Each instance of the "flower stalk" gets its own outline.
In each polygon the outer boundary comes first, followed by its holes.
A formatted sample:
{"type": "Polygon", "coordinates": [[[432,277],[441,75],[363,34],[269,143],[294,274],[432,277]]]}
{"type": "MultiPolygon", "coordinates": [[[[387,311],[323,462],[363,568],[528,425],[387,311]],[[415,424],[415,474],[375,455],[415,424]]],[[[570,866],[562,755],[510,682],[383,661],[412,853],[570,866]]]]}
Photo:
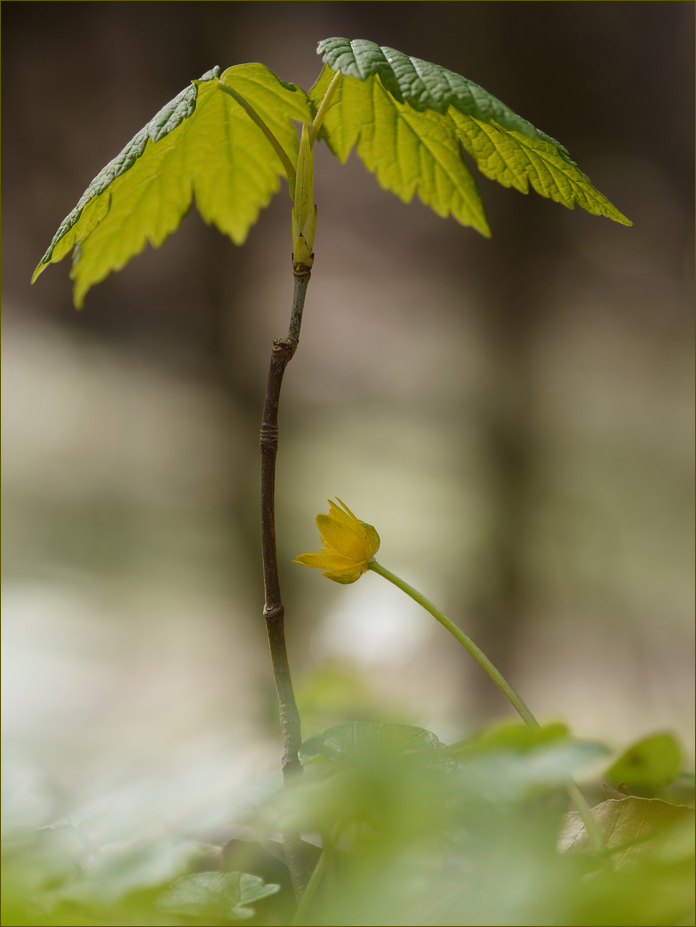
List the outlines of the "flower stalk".
{"type": "MultiPolygon", "coordinates": [[[[490,661],[468,636],[429,600],[414,588],[373,559],[366,565],[369,569],[391,582],[408,595],[441,623],[465,648],[488,675],[530,728],[540,728],[539,723],[525,703],[490,661]]],[[[566,790],[571,800],[575,805],[586,828],[593,850],[599,854],[606,853],[606,844],[588,804],[576,783],[570,779],[566,786],[566,790]]]]}
{"type": "Polygon", "coordinates": [[[425,609],[453,635],[471,655],[492,680],[502,693],[514,707],[528,726],[534,728],[538,728],[539,724],[525,703],[490,661],[469,637],[429,600],[414,588],[377,562],[372,559],[367,568],[380,575],[399,588],[425,609]]]}

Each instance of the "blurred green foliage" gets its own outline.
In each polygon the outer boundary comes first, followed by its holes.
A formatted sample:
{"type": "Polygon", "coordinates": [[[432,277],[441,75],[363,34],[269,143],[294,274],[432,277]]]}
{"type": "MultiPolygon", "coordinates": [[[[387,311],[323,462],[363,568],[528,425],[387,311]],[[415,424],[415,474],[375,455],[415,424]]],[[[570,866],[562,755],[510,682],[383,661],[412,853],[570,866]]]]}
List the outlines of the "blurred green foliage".
{"type": "Polygon", "coordinates": [[[629,794],[652,797],[674,781],[682,765],[682,750],[676,738],[671,733],[658,733],[643,739],[629,747],[616,761],[607,772],[607,783],[618,788],[624,785],[629,794]]]}
{"type": "MultiPolygon", "coordinates": [[[[259,926],[292,922],[295,905],[280,846],[270,838],[294,826],[305,835],[308,867],[322,874],[310,882],[309,901],[298,924],[432,924],[677,925],[693,923],[693,807],[619,793],[592,809],[607,844],[605,855],[591,853],[579,815],[567,811],[566,783],[590,764],[602,762],[601,779],[612,780],[637,755],[651,757],[641,765],[640,788],[658,794],[668,788],[666,769],[676,777],[674,738],[661,734],[639,742],[614,761],[604,745],[575,739],[560,722],[532,732],[517,724],[497,725],[448,750],[432,733],[405,725],[357,722],[338,725],[304,743],[305,773],[293,790],[279,788],[263,801],[249,800],[235,823],[253,833],[255,839],[215,845],[186,834],[133,835],[133,839],[97,847],[89,834],[95,814],[62,820],[41,828],[18,827],[6,835],[3,853],[3,925],[119,924],[222,925],[244,920],[259,926]]],[[[109,806],[99,814],[116,814],[109,806]]]]}

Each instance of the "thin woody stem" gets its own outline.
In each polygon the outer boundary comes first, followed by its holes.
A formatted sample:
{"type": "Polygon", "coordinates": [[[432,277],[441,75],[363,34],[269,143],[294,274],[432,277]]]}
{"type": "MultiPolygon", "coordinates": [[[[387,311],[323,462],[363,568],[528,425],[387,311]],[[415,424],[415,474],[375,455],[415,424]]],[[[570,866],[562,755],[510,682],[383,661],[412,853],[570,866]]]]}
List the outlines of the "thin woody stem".
{"type": "MultiPolygon", "coordinates": [[[[284,745],[282,764],[284,782],[286,786],[303,771],[298,756],[301,741],[301,723],[294,696],[284,634],[284,608],[281,598],[277,559],[275,525],[275,469],[278,444],[278,412],[280,393],[284,372],[298,345],[304,301],[310,276],[309,268],[299,265],[295,269],[295,281],[292,314],[288,336],[273,342],[260,434],[261,468],[261,521],[262,551],[265,597],[264,613],[278,698],[284,745]]],[[[308,876],[301,848],[300,834],[288,833],[283,835],[286,857],[296,896],[301,897],[307,882],[308,876]]]]}
{"type": "MultiPolygon", "coordinates": [[[[301,722],[294,696],[284,633],[284,608],[281,597],[277,558],[275,524],[275,473],[278,444],[278,411],[282,381],[286,367],[296,351],[299,341],[304,304],[314,256],[301,254],[296,249],[293,255],[294,291],[291,318],[287,337],[273,342],[260,434],[261,470],[261,523],[262,551],[265,597],[264,613],[278,698],[284,745],[282,764],[284,783],[287,787],[303,771],[298,755],[301,744],[301,722]]],[[[296,897],[301,900],[309,878],[299,832],[283,833],[284,850],[296,897]]],[[[264,133],[278,154],[287,174],[291,195],[295,201],[297,171],[271,131],[244,98],[228,85],[219,82],[220,88],[234,97],[264,133]]],[[[313,142],[331,97],[341,79],[334,77],[312,125],[313,142]]],[[[313,206],[311,186],[312,165],[310,144],[305,167],[309,181],[309,209],[313,206]]],[[[300,157],[304,150],[300,144],[300,157]]]]}

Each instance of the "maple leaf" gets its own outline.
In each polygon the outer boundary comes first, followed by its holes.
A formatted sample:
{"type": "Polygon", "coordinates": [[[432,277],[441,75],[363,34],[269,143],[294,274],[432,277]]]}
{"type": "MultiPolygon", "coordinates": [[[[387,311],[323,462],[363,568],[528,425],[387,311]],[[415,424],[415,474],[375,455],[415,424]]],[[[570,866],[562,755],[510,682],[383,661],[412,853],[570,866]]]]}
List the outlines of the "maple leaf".
{"type": "MultiPolygon", "coordinates": [[[[75,248],[71,276],[75,281],[74,302],[80,307],[89,288],[112,271],[119,270],[148,243],[158,248],[178,226],[194,200],[204,220],[232,238],[236,245],[243,243],[260,210],[279,188],[283,167],[264,134],[238,102],[218,89],[218,67],[206,73],[166,105],[93,180],[76,206],[63,221],[32,278],[32,283],[50,262],[57,262],[75,248]]],[[[293,163],[299,142],[291,120],[312,121],[306,91],[283,81],[262,64],[231,66],[220,79],[238,90],[269,127],[293,163]]]]}
{"type": "Polygon", "coordinates": [[[317,47],[325,66],[309,97],[316,108],[335,72],[345,75],[325,116],[322,135],[332,151],[344,162],[354,146],[367,168],[375,174],[379,183],[408,203],[416,194],[439,215],[450,216],[488,236],[490,232],[476,183],[462,155],[460,141],[485,176],[526,193],[530,183],[537,192],[572,209],[575,202],[592,214],[603,215],[627,225],[632,224],[593,185],[570,158],[566,149],[475,83],[442,67],[365,40],[334,38],[321,41],[317,47]]]}

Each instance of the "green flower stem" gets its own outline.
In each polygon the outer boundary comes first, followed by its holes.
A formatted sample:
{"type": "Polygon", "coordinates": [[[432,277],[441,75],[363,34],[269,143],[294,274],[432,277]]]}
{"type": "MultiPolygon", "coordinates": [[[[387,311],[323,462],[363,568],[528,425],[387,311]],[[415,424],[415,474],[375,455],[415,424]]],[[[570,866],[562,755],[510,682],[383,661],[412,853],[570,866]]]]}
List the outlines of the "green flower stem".
{"type": "Polygon", "coordinates": [[[538,728],[539,724],[525,703],[483,653],[464,632],[449,619],[429,600],[414,588],[377,562],[373,560],[368,563],[369,568],[391,582],[413,599],[441,623],[466,649],[488,675],[521,716],[527,725],[533,728],[538,728]]]}
{"type": "MultiPolygon", "coordinates": [[[[523,701],[483,653],[464,632],[449,619],[429,600],[409,584],[372,559],[368,564],[369,569],[388,580],[408,595],[441,623],[464,647],[484,670],[517,711],[530,728],[540,728],[539,723],[523,701]]],[[[571,780],[567,785],[568,794],[575,805],[586,828],[594,851],[598,853],[607,853],[606,844],[589,806],[577,785],[571,780]]]]}

